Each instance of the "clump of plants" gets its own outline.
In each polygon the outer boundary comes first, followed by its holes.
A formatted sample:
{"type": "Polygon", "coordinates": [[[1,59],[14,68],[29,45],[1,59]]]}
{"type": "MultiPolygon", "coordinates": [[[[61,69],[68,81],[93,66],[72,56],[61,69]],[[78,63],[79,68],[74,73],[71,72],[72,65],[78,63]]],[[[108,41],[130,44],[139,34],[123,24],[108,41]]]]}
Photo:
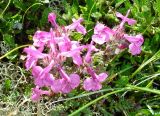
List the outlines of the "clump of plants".
{"type": "Polygon", "coordinates": [[[142,34],[134,35],[130,35],[125,32],[125,26],[124,28],[125,23],[132,26],[136,23],[136,20],[128,18],[130,11],[129,9],[125,16],[118,12],[116,14],[117,17],[121,19],[121,23],[113,28],[111,28],[99,22],[95,25],[93,34],[90,38],[90,43],[84,44],[77,41],[72,40],[73,31],[74,32],[80,33],[82,38],[88,33],[84,26],[80,23],[83,23],[83,18],[81,17],[78,19],[72,19],[73,23],[67,26],[59,26],[56,22],[56,14],[52,13],[49,13],[48,20],[52,25],[49,32],[45,31],[41,31],[39,30],[34,34],[33,39],[33,45],[28,47],[23,50],[27,55],[25,66],[27,70],[31,70],[33,77],[35,86],[32,90],[32,101],[38,101],[42,95],[46,95],[51,96],[56,93],[62,93],[64,94],[69,93],[73,90],[79,87],[79,89],[83,89],[87,91],[96,91],[102,89],[102,83],[106,83],[105,82],[109,74],[105,71],[98,70],[94,68],[93,58],[94,54],[101,52],[103,58],[106,54],[109,56],[114,56],[120,53],[129,47],[129,52],[133,55],[137,55],[141,53],[141,46],[144,41],[142,34]],[[79,86],[82,85],[82,87],[79,86]]]}

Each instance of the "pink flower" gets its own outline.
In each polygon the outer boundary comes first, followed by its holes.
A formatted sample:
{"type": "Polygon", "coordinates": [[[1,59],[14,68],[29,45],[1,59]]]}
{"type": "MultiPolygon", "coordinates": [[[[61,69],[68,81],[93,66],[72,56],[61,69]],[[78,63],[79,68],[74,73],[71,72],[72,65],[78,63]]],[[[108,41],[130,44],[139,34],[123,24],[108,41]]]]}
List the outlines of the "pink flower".
{"type": "Polygon", "coordinates": [[[71,41],[67,35],[64,35],[63,37],[63,41],[62,41],[58,43],[59,49],[61,52],[65,52],[70,51],[72,46],[72,42],[71,41]]]}
{"type": "Polygon", "coordinates": [[[91,41],[91,42],[87,47],[87,53],[85,57],[84,56],[84,61],[88,63],[91,63],[91,55],[92,51],[98,51],[98,48],[97,50],[93,44],[93,41],[91,41]]]}
{"type": "Polygon", "coordinates": [[[100,44],[100,45],[106,42],[108,42],[111,36],[111,34],[112,36],[114,32],[109,28],[100,23],[97,23],[97,24],[94,29],[94,35],[92,36],[92,40],[96,43],[100,44]]]}
{"type": "Polygon", "coordinates": [[[80,78],[79,75],[75,74],[71,74],[68,76],[61,67],[59,70],[60,75],[62,78],[63,79],[59,79],[55,80],[51,88],[52,88],[52,90],[56,93],[60,92],[64,93],[68,93],[72,90],[79,86],[80,82],[80,78]]]}
{"type": "Polygon", "coordinates": [[[47,42],[50,41],[51,37],[51,36],[50,32],[41,31],[37,31],[34,35],[33,37],[33,41],[34,41],[33,45],[38,47],[43,46],[49,43],[47,42]]]}
{"type": "Polygon", "coordinates": [[[143,44],[144,40],[142,35],[141,34],[134,36],[130,36],[126,34],[124,36],[126,40],[127,40],[131,43],[133,43],[139,46],[141,46],[143,44]]]}
{"type": "Polygon", "coordinates": [[[127,18],[130,12],[130,10],[128,10],[126,16],[123,16],[121,13],[117,12],[116,11],[116,16],[122,19],[122,21],[120,25],[120,27],[121,29],[126,21],[129,25],[134,25],[136,22],[136,20],[128,18],[127,18]]]}
{"type": "Polygon", "coordinates": [[[101,82],[105,81],[105,79],[109,76],[105,73],[102,73],[98,75],[97,75],[91,67],[87,67],[87,72],[92,76],[89,78],[85,79],[83,86],[86,91],[93,91],[100,90],[102,87],[101,82]]]}
{"type": "Polygon", "coordinates": [[[129,51],[130,51],[132,55],[136,55],[141,53],[141,45],[143,44],[144,40],[142,35],[130,36],[129,37],[126,33],[124,36],[126,40],[128,40],[131,44],[129,46],[129,51]]]}
{"type": "Polygon", "coordinates": [[[42,58],[40,59],[47,57],[47,54],[42,53],[40,49],[37,49],[33,46],[31,46],[27,48],[23,48],[25,49],[23,50],[26,54],[27,52],[27,55],[34,56],[32,57],[39,59],[37,58],[42,58]]]}
{"type": "Polygon", "coordinates": [[[132,42],[129,46],[129,51],[130,51],[132,55],[136,55],[141,53],[141,46],[137,45],[133,43],[132,42]]]}
{"type": "Polygon", "coordinates": [[[34,66],[32,69],[32,74],[34,78],[34,81],[35,85],[40,86],[38,87],[51,86],[53,84],[54,80],[54,79],[53,75],[48,72],[50,71],[43,71],[46,69],[43,69],[39,66],[34,66]]]}
{"type": "Polygon", "coordinates": [[[26,70],[28,70],[32,68],[32,67],[36,65],[38,59],[34,58],[33,56],[27,55],[26,63],[25,64],[26,70]]]}
{"type": "Polygon", "coordinates": [[[67,57],[72,57],[74,63],[79,66],[82,65],[83,61],[82,63],[81,50],[82,50],[87,47],[85,46],[79,46],[79,47],[71,49],[70,51],[66,52],[62,52],[61,55],[67,57]]]}
{"type": "Polygon", "coordinates": [[[52,24],[52,27],[53,25],[56,29],[58,26],[56,22],[56,15],[53,13],[49,13],[48,17],[48,21],[52,24]]]}
{"type": "Polygon", "coordinates": [[[80,24],[83,20],[82,18],[77,19],[79,20],[73,19],[72,18],[73,23],[71,25],[67,26],[66,27],[67,30],[75,30],[76,28],[76,31],[83,34],[84,35],[87,33],[85,27],[80,24]]]}
{"type": "Polygon", "coordinates": [[[38,88],[40,87],[36,86],[36,88],[33,88],[32,91],[32,95],[31,99],[34,101],[36,101],[40,100],[41,95],[50,95],[50,92],[49,91],[45,91],[38,88]]]}
{"type": "Polygon", "coordinates": [[[41,48],[37,49],[33,46],[29,46],[28,48],[24,48],[23,52],[24,51],[26,54],[27,52],[27,59],[25,65],[27,70],[28,70],[34,66],[35,66],[39,58],[41,58],[41,59],[45,57],[47,57],[47,55],[40,52],[43,50],[41,48]]]}

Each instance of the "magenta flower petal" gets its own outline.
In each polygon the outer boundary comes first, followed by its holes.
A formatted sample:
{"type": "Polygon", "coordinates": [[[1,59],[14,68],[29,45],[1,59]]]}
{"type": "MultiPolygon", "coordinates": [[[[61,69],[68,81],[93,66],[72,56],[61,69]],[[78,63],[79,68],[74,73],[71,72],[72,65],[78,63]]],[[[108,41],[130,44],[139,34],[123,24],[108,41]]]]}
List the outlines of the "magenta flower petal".
{"type": "Polygon", "coordinates": [[[62,86],[63,84],[61,91],[63,93],[68,93],[72,91],[73,89],[70,84],[72,84],[64,79],[62,79],[62,86]]]}
{"type": "Polygon", "coordinates": [[[92,51],[98,51],[98,49],[93,45],[93,41],[91,41],[91,42],[87,47],[87,52],[85,58],[84,56],[84,61],[88,63],[90,63],[92,59],[91,60],[91,55],[92,51]]]}
{"type": "Polygon", "coordinates": [[[101,23],[97,23],[94,29],[94,34],[99,34],[99,32],[102,32],[104,30],[105,26],[105,25],[101,23]]]}
{"type": "Polygon", "coordinates": [[[133,43],[132,42],[129,46],[129,49],[132,55],[136,55],[141,53],[141,46],[137,45],[133,43]]]}
{"type": "Polygon", "coordinates": [[[96,43],[100,44],[100,45],[104,43],[109,41],[111,37],[114,33],[114,31],[108,27],[103,24],[99,23],[97,23],[94,29],[94,35],[92,36],[92,40],[96,43]]]}
{"type": "Polygon", "coordinates": [[[45,91],[38,88],[40,87],[36,86],[36,88],[33,88],[32,91],[32,95],[31,99],[34,101],[36,101],[40,100],[41,95],[45,94],[46,95],[50,95],[50,92],[49,91],[45,91]]]}
{"type": "Polygon", "coordinates": [[[34,81],[35,85],[39,86],[40,87],[47,86],[51,86],[53,84],[54,80],[54,79],[53,75],[48,72],[46,72],[44,70],[45,73],[42,74],[44,75],[40,75],[43,71],[44,69],[43,69],[39,66],[34,66],[32,69],[32,74],[34,78],[34,81]]]}
{"type": "Polygon", "coordinates": [[[72,57],[74,64],[78,65],[78,66],[82,65],[82,56],[81,58],[80,51],[82,49],[76,49],[66,52],[62,52],[61,55],[67,57],[72,57]]]}
{"type": "Polygon", "coordinates": [[[32,46],[33,47],[25,48],[24,47],[24,52],[25,52],[29,55],[34,57],[35,58],[43,58],[47,56],[47,54],[42,53],[34,47],[32,46]]]}
{"type": "Polygon", "coordinates": [[[55,86],[53,83],[54,87],[53,85],[53,90],[55,88],[54,92],[56,89],[57,92],[61,92],[60,91],[63,93],[68,93],[74,89],[74,88],[78,87],[79,83],[80,83],[80,79],[79,75],[75,74],[71,74],[70,76],[67,75],[64,70],[60,67],[59,66],[59,71],[62,78],[63,79],[59,79],[59,80],[54,82],[55,84],[59,83],[61,86],[58,87],[58,91],[57,90],[55,86]]]}
{"type": "Polygon", "coordinates": [[[69,37],[65,35],[63,38],[63,41],[62,41],[58,43],[59,49],[61,52],[66,52],[71,50],[72,45],[72,41],[70,41],[69,37]]]}
{"type": "Polygon", "coordinates": [[[54,64],[54,60],[52,60],[49,65],[42,70],[39,74],[40,79],[41,78],[45,78],[45,75],[49,73],[52,68],[54,64]]]}
{"type": "Polygon", "coordinates": [[[94,91],[98,90],[102,88],[101,82],[102,82],[106,79],[108,75],[106,73],[102,73],[98,75],[97,75],[91,67],[87,67],[87,72],[92,76],[89,78],[85,79],[83,86],[85,90],[90,91],[90,90],[94,91]]]}
{"type": "Polygon", "coordinates": [[[51,86],[51,88],[54,93],[58,93],[61,92],[62,88],[62,79],[58,79],[56,80],[55,80],[51,86]]]}
{"type": "Polygon", "coordinates": [[[116,11],[116,16],[122,19],[123,22],[126,22],[130,25],[134,25],[136,22],[136,20],[129,18],[127,18],[129,14],[130,10],[129,10],[126,15],[127,16],[123,16],[121,13],[117,12],[116,11]]]}
{"type": "Polygon", "coordinates": [[[83,20],[82,18],[77,19],[79,20],[73,19],[72,18],[73,23],[71,25],[64,27],[68,30],[75,30],[76,28],[77,32],[84,34],[83,35],[87,34],[86,33],[86,31],[85,27],[80,24],[83,20]]]}
{"type": "Polygon", "coordinates": [[[26,70],[28,70],[32,68],[32,67],[36,65],[37,61],[37,59],[32,56],[28,55],[27,54],[27,59],[25,64],[26,70]]]}
{"type": "Polygon", "coordinates": [[[124,36],[126,40],[127,40],[131,43],[133,43],[139,46],[141,46],[142,45],[144,41],[143,36],[139,34],[139,35],[134,36],[130,36],[126,34],[124,36]]]}
{"type": "Polygon", "coordinates": [[[93,91],[100,90],[102,87],[102,85],[98,82],[99,81],[92,78],[87,78],[84,82],[83,86],[86,91],[93,91]]]}
{"type": "Polygon", "coordinates": [[[77,53],[73,54],[72,53],[72,57],[74,64],[75,64],[79,66],[82,65],[82,58],[79,53],[75,54],[77,53]]]}
{"type": "Polygon", "coordinates": [[[56,15],[53,13],[49,13],[48,17],[48,21],[52,24],[52,27],[53,25],[56,29],[58,26],[56,22],[56,15]]]}
{"type": "Polygon", "coordinates": [[[37,31],[34,35],[33,37],[33,41],[34,41],[33,45],[38,47],[43,46],[48,43],[48,42],[51,38],[51,36],[50,32],[41,31],[37,31]]]}
{"type": "Polygon", "coordinates": [[[106,73],[102,73],[100,74],[99,74],[97,78],[99,81],[100,82],[106,81],[105,80],[108,76],[108,74],[106,73]]]}
{"type": "Polygon", "coordinates": [[[84,35],[87,33],[85,27],[79,24],[76,28],[77,32],[82,33],[84,35]]]}
{"type": "Polygon", "coordinates": [[[78,74],[72,74],[69,76],[71,80],[70,85],[72,89],[73,89],[79,86],[80,82],[80,78],[78,74]]]}
{"type": "Polygon", "coordinates": [[[40,73],[40,71],[41,73],[43,69],[39,66],[34,66],[32,69],[32,74],[34,77],[38,77],[40,73]]]}
{"type": "Polygon", "coordinates": [[[96,43],[101,45],[105,43],[106,42],[106,38],[108,38],[108,36],[104,34],[103,35],[99,34],[95,35],[93,35],[92,38],[92,40],[96,43]]]}

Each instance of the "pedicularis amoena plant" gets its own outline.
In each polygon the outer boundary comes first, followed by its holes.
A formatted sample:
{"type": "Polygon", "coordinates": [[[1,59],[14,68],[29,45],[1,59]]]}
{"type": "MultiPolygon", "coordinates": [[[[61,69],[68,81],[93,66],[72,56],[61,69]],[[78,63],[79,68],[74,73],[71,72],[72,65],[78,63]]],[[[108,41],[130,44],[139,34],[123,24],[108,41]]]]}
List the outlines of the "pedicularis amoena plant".
{"type": "Polygon", "coordinates": [[[46,95],[50,96],[54,93],[68,93],[79,86],[82,81],[83,90],[90,91],[94,91],[102,89],[102,82],[104,82],[109,75],[105,72],[101,72],[99,75],[93,68],[92,57],[93,53],[100,52],[101,48],[97,49],[96,46],[97,44],[106,46],[104,50],[105,51],[115,55],[127,48],[129,48],[129,52],[133,55],[140,54],[141,50],[141,46],[143,43],[143,37],[141,34],[133,36],[129,35],[125,33],[124,24],[128,22],[128,25],[132,25],[136,23],[136,21],[126,17],[128,17],[130,11],[129,9],[127,13],[124,17],[121,13],[117,12],[116,16],[122,20],[119,25],[112,29],[108,27],[103,24],[98,22],[94,28],[94,33],[92,36],[90,44],[85,44],[87,45],[82,44],[77,41],[71,41],[71,35],[72,31],[76,31],[84,35],[87,33],[86,28],[80,24],[84,20],[81,18],[77,19],[73,19],[73,23],[67,26],[61,27],[56,23],[56,16],[53,12],[48,15],[48,21],[52,24],[53,28],[51,28],[49,32],[43,31],[38,31],[34,34],[33,39],[34,42],[32,46],[24,49],[24,51],[27,55],[27,59],[25,65],[27,70],[31,70],[33,77],[35,86],[32,90],[32,101],[38,101],[42,95],[46,95]],[[71,67],[67,67],[66,63],[73,63],[71,67]],[[72,70],[67,72],[68,68],[72,68],[72,70]],[[84,74],[89,76],[89,78],[85,78],[84,74]],[[73,62],[69,62],[69,58],[71,58],[73,62]]]}

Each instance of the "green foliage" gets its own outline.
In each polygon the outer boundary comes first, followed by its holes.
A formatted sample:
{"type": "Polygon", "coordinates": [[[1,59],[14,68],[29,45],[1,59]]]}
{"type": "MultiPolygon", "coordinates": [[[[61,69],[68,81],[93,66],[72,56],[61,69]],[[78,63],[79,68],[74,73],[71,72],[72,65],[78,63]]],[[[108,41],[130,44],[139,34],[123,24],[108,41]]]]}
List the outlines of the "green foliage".
{"type": "MultiPolygon", "coordinates": [[[[131,9],[131,14],[128,16],[137,20],[137,24],[133,26],[126,26],[128,34],[131,32],[137,34],[142,33],[145,41],[142,50],[142,54],[139,56],[132,56],[125,51],[114,57],[110,57],[106,54],[104,57],[100,57],[106,53],[102,52],[99,52],[93,56],[94,68],[98,71],[96,72],[108,71],[109,77],[103,84],[103,90],[96,93],[84,93],[81,87],[67,95],[54,95],[50,98],[46,97],[39,103],[40,107],[39,108],[41,114],[45,113],[52,115],[68,115],[80,108],[78,115],[87,115],[85,116],[100,115],[108,116],[117,115],[140,116],[147,116],[153,115],[158,116],[160,111],[160,94],[155,95],[155,90],[160,88],[159,80],[160,64],[159,46],[160,40],[160,0],[86,0],[26,0],[0,0],[0,42],[5,43],[5,46],[0,47],[5,53],[0,52],[0,56],[8,52],[10,55],[6,55],[8,59],[4,59],[4,61],[13,61],[22,67],[23,63],[19,60],[19,56],[22,55],[22,50],[15,49],[18,46],[23,49],[23,45],[32,42],[32,37],[36,30],[49,30],[50,26],[47,20],[48,14],[50,12],[55,12],[57,15],[57,22],[61,25],[66,25],[72,22],[72,18],[84,17],[84,26],[87,28],[88,33],[85,37],[79,33],[73,33],[71,37],[74,40],[86,43],[90,42],[94,26],[97,22],[101,22],[110,27],[116,26],[119,22],[118,18],[115,17],[115,12],[117,11],[125,14],[128,9],[131,9]],[[128,84],[135,85],[128,89],[128,84]],[[14,52],[10,54],[9,51],[14,48],[14,52]],[[50,104],[51,102],[55,102],[52,108],[50,104]],[[148,90],[153,91],[152,95],[148,90]],[[105,89],[110,89],[109,91],[105,91],[105,89]],[[138,90],[135,86],[139,86],[138,90]],[[141,90],[147,90],[145,92],[141,90]]],[[[23,68],[13,67],[17,70],[12,71],[9,63],[8,68],[0,67],[1,74],[0,75],[1,82],[0,87],[0,101],[4,102],[4,109],[6,108],[17,109],[21,112],[28,114],[37,113],[38,105],[27,100],[31,93],[32,83],[33,83],[28,73],[24,73],[23,68]]],[[[0,57],[1,60],[4,57],[0,57]]],[[[0,63],[1,66],[4,63],[0,63]]],[[[1,108],[0,110],[0,116],[1,114],[1,108]]]]}

